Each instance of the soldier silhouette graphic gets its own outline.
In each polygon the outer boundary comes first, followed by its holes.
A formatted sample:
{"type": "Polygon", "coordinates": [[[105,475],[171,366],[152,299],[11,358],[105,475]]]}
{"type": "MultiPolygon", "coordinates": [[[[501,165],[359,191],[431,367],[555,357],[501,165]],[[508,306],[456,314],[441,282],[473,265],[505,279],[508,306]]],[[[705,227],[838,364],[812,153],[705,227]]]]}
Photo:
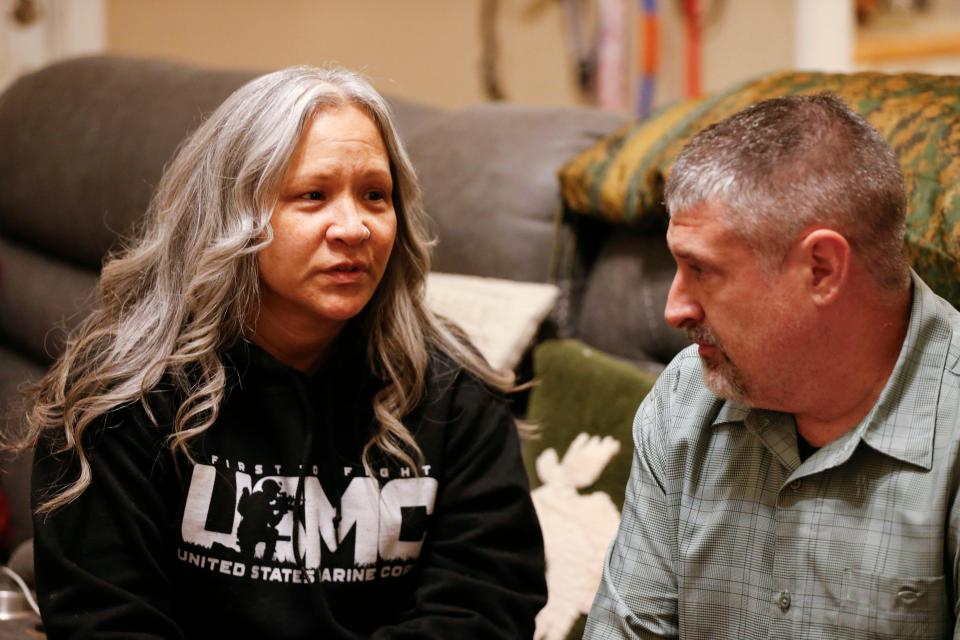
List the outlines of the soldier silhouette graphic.
{"type": "Polygon", "coordinates": [[[273,560],[277,541],[280,537],[276,527],[285,514],[292,506],[292,498],[281,491],[281,485],[277,480],[268,479],[263,482],[260,489],[252,492],[244,488],[238,503],[238,511],[242,517],[237,534],[241,554],[247,562],[257,559],[256,551],[257,545],[262,542],[264,547],[259,559],[269,562],[273,560]]]}

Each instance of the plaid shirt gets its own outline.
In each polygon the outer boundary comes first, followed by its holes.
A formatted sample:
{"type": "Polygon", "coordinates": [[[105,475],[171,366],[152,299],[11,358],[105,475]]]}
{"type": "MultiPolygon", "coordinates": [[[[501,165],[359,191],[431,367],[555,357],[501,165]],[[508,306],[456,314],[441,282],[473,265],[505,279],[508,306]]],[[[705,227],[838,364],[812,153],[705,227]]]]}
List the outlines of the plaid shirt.
{"type": "Polygon", "coordinates": [[[716,398],[703,386],[700,360],[693,348],[684,350],[666,370],[640,408],[634,423],[635,453],[620,530],[607,555],[602,582],[588,620],[584,639],[681,637],[743,639],[960,638],[954,630],[957,589],[960,463],[960,314],[915,276],[908,333],[894,370],[874,407],[860,424],[801,463],[793,415],[742,408],[716,398]]]}

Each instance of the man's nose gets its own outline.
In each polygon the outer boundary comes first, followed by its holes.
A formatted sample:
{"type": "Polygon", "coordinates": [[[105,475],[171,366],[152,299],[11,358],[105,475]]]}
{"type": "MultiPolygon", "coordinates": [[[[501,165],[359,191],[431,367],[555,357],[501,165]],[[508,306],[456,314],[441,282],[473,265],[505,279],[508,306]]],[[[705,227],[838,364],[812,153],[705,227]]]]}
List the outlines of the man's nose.
{"type": "Polygon", "coordinates": [[[704,319],[704,313],[702,308],[699,304],[690,294],[685,285],[684,279],[678,269],[673,280],[669,291],[664,313],[665,320],[670,326],[678,329],[686,326],[700,324],[704,319]]]}

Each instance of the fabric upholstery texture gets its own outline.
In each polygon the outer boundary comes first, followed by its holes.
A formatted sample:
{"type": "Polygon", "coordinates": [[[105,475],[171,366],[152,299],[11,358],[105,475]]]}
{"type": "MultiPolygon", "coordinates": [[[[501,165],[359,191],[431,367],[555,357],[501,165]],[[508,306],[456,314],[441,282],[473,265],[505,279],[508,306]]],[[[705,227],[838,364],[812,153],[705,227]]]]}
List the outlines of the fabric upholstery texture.
{"type": "Polygon", "coordinates": [[[514,370],[534,338],[541,323],[548,315],[556,301],[558,290],[554,284],[523,282],[503,279],[431,272],[427,276],[426,299],[432,311],[453,321],[463,330],[490,365],[499,369],[514,370]]]}
{"type": "Polygon", "coordinates": [[[65,331],[74,326],[90,310],[97,281],[96,272],[7,241],[0,235],[0,334],[15,343],[19,349],[39,363],[48,362],[62,350],[65,331]]]}
{"type": "Polygon", "coordinates": [[[531,493],[543,534],[545,551],[548,600],[544,608],[537,614],[535,639],[540,640],[562,640],[568,637],[579,640],[583,630],[571,636],[570,632],[590,610],[601,580],[604,558],[610,542],[616,535],[620,520],[620,512],[606,492],[579,493],[581,489],[593,485],[611,460],[621,449],[620,442],[611,436],[589,436],[581,432],[561,455],[553,448],[545,450],[536,460],[537,477],[542,484],[531,493]]]}
{"type": "Polygon", "coordinates": [[[4,151],[0,156],[0,234],[97,270],[103,254],[141,218],[164,166],[185,134],[199,124],[202,117],[254,74],[237,72],[215,74],[172,63],[120,60],[105,57],[75,60],[52,66],[21,78],[0,97],[0,139],[4,139],[4,151]]]}
{"type": "Polygon", "coordinates": [[[675,271],[675,264],[662,236],[643,235],[628,229],[617,229],[604,243],[591,269],[579,307],[578,338],[589,345],[632,361],[645,370],[656,372],[689,342],[682,331],[671,328],[664,319],[664,308],[675,271]]]}
{"type": "Polygon", "coordinates": [[[682,101],[659,109],[647,119],[636,121],[608,136],[564,165],[560,172],[564,201],[571,211],[598,216],[616,222],[629,222],[651,210],[658,211],[662,195],[662,174],[656,171],[656,164],[665,147],[671,143],[677,131],[683,131],[705,114],[716,101],[715,97],[682,101]]]}
{"type": "Polygon", "coordinates": [[[879,73],[829,74],[806,72],[780,72],[736,86],[701,101],[675,106],[613,134],[565,165],[560,174],[567,206],[579,213],[602,217],[615,223],[634,223],[648,216],[662,217],[665,213],[661,203],[664,180],[681,149],[697,131],[757,101],[787,95],[829,92],[836,94],[878,129],[898,154],[908,190],[906,252],[914,268],[935,291],[956,306],[960,304],[960,156],[955,152],[960,136],[960,77],[917,74],[888,75],[879,73]]]}
{"type": "Polygon", "coordinates": [[[535,282],[548,282],[560,196],[555,174],[567,160],[623,124],[625,117],[596,110],[535,107],[501,104],[485,104],[445,113],[426,129],[422,129],[407,140],[407,146],[421,180],[425,202],[439,240],[434,255],[434,270],[535,282]]]}
{"type": "Polygon", "coordinates": [[[532,392],[528,408],[528,418],[538,429],[537,436],[525,443],[524,456],[533,487],[539,486],[535,466],[536,459],[545,449],[552,448],[561,456],[576,436],[582,432],[592,435],[609,435],[620,441],[620,452],[611,459],[598,481],[586,489],[603,491],[610,495],[618,509],[622,507],[632,456],[632,423],[638,406],[656,381],[657,375],[640,369],[629,362],[589,347],[578,340],[547,340],[534,349],[535,386],[532,392]]]}

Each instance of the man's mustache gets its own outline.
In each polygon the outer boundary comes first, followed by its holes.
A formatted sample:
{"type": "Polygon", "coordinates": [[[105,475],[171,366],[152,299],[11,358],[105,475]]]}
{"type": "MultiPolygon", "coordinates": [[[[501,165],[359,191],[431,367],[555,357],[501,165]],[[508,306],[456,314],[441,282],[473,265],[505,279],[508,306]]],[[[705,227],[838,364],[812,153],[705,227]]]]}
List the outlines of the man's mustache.
{"type": "Polygon", "coordinates": [[[691,342],[721,348],[716,337],[710,329],[704,325],[696,325],[685,329],[688,338],[691,342]]]}

